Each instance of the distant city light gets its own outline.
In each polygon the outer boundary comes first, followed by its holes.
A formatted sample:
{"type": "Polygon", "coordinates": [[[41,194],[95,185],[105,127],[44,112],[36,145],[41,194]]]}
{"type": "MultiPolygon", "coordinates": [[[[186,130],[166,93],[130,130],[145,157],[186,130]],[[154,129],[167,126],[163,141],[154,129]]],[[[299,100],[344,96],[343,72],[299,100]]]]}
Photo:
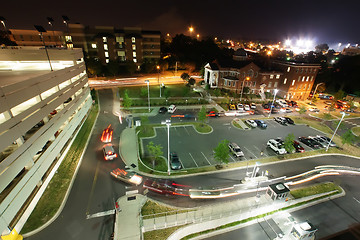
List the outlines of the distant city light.
{"type": "Polygon", "coordinates": [[[307,39],[304,38],[292,39],[289,38],[284,41],[285,44],[282,46],[285,50],[294,52],[295,54],[304,53],[311,51],[313,51],[315,47],[315,41],[312,39],[307,38],[307,39]],[[295,43],[297,44],[292,44],[295,43]]]}
{"type": "Polygon", "coordinates": [[[285,46],[290,46],[291,45],[291,41],[292,40],[288,39],[286,40],[285,41],[285,46]]]}

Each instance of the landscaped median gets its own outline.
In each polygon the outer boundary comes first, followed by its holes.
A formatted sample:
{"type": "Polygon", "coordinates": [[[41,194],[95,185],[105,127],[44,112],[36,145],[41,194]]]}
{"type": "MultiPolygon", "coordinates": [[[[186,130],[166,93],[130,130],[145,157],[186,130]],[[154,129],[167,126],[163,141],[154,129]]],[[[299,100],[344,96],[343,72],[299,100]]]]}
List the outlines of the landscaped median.
{"type": "Polygon", "coordinates": [[[256,219],[265,217],[281,211],[285,211],[306,205],[307,204],[314,204],[317,202],[326,200],[326,198],[343,196],[344,192],[341,188],[333,183],[324,183],[296,189],[290,192],[294,199],[280,203],[274,203],[269,209],[269,206],[257,206],[255,210],[251,210],[244,212],[240,215],[238,210],[234,215],[224,213],[223,218],[210,217],[207,221],[196,221],[192,224],[183,225],[182,227],[178,226],[164,229],[146,232],[144,235],[144,240],[154,239],[150,237],[156,236],[158,240],[167,239],[189,239],[221,230],[223,229],[232,228],[251,221],[255,221],[256,219]],[[233,221],[236,219],[242,219],[240,220],[233,221]],[[174,232],[171,235],[170,232],[174,232]]]}
{"type": "Polygon", "coordinates": [[[30,232],[42,226],[52,218],[53,218],[58,211],[62,203],[71,182],[81,156],[82,155],[92,128],[96,120],[98,112],[98,104],[96,103],[90,111],[88,117],[79,131],[69,150],[58,169],[57,172],[51,180],[44,193],[22,229],[21,234],[30,232]]]}

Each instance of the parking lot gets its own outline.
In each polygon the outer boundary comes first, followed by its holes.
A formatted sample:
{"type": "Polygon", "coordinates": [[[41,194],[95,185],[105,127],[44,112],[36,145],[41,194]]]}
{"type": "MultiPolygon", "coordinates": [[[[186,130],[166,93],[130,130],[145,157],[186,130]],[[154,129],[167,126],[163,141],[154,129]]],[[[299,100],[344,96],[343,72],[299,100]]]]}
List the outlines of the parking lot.
{"type": "MultiPolygon", "coordinates": [[[[284,126],[276,122],[272,119],[264,120],[268,125],[267,129],[256,128],[248,130],[240,130],[231,125],[232,118],[226,117],[222,118],[214,118],[210,119],[209,123],[213,128],[213,132],[209,134],[198,134],[192,126],[172,126],[170,129],[170,151],[178,153],[180,161],[184,169],[213,165],[218,164],[214,158],[213,149],[224,139],[237,143],[243,151],[245,156],[241,158],[237,158],[229,153],[229,162],[243,161],[261,158],[271,156],[276,156],[277,154],[266,146],[267,141],[271,138],[275,138],[279,137],[283,139],[290,133],[294,134],[296,138],[301,136],[318,135],[323,135],[322,133],[305,125],[292,125],[284,126]]],[[[162,144],[165,158],[167,155],[167,127],[158,127],[156,130],[156,136],[153,138],[141,139],[145,150],[147,145],[151,140],[156,144],[162,144]]],[[[311,151],[311,148],[301,143],[306,151],[311,151]]]]}

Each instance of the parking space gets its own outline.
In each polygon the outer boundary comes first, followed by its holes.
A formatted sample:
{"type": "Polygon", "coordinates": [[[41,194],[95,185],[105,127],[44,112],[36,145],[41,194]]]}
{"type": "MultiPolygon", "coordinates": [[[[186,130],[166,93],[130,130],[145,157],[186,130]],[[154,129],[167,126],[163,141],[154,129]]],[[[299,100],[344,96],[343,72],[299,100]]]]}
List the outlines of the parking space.
{"type": "MultiPolygon", "coordinates": [[[[214,154],[213,149],[217,146],[220,141],[226,139],[239,145],[244,154],[244,157],[238,158],[229,153],[229,162],[244,161],[278,155],[275,152],[266,146],[267,141],[272,138],[280,138],[284,139],[289,133],[293,133],[296,139],[301,136],[317,135],[322,133],[305,125],[289,125],[285,126],[275,122],[272,118],[264,120],[268,125],[267,129],[254,128],[247,131],[237,129],[230,124],[232,118],[210,118],[209,123],[213,128],[212,134],[198,134],[192,126],[171,126],[170,131],[170,151],[178,154],[181,163],[184,169],[215,165],[218,163],[214,158],[214,154]]],[[[146,149],[146,145],[152,140],[154,143],[163,145],[164,158],[167,156],[167,127],[156,127],[156,137],[142,140],[143,147],[146,149]]],[[[306,151],[311,151],[311,148],[301,143],[306,151]]]]}

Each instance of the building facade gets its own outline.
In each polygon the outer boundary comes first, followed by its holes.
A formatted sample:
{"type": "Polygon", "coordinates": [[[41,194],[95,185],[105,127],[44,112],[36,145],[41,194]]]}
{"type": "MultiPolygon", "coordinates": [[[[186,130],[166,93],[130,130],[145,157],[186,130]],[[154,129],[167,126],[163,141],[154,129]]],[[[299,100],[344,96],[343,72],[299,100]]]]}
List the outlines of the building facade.
{"type": "Polygon", "coordinates": [[[47,46],[62,46],[65,44],[64,37],[64,33],[61,31],[49,31],[42,33],[43,37],[43,41],[38,31],[36,30],[28,30],[14,29],[10,29],[9,34],[9,39],[14,42],[19,46],[43,46],[44,44],[47,46]]]}
{"type": "Polygon", "coordinates": [[[81,24],[68,24],[69,30],[68,36],[66,36],[67,44],[73,44],[73,47],[81,47],[89,56],[98,58],[104,64],[113,61],[123,62],[130,61],[135,63],[139,67],[144,61],[149,60],[159,61],[160,57],[160,41],[161,33],[158,31],[147,31],[140,28],[129,28],[117,29],[113,27],[103,27],[99,26],[91,27],[85,26],[81,24]]]}
{"type": "Polygon", "coordinates": [[[0,196],[0,227],[1,235],[6,235],[13,230],[20,231],[28,216],[24,212],[33,210],[27,204],[35,199],[46,187],[61,161],[61,157],[84,122],[92,104],[82,49],[48,49],[49,60],[44,49],[37,47],[9,47],[0,49],[0,196]]]}
{"type": "Polygon", "coordinates": [[[236,63],[237,67],[222,67],[216,63],[210,63],[205,66],[204,80],[212,88],[217,88],[226,89],[237,93],[241,93],[244,87],[249,87],[250,93],[259,94],[266,92],[273,93],[276,88],[278,91],[277,95],[282,98],[294,100],[305,100],[309,95],[313,85],[320,66],[316,64],[311,64],[287,62],[275,62],[277,61],[271,63],[271,68],[262,68],[251,62],[242,62],[241,66],[236,63]]]}

